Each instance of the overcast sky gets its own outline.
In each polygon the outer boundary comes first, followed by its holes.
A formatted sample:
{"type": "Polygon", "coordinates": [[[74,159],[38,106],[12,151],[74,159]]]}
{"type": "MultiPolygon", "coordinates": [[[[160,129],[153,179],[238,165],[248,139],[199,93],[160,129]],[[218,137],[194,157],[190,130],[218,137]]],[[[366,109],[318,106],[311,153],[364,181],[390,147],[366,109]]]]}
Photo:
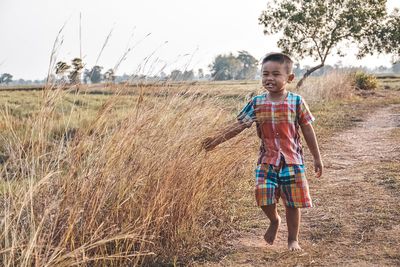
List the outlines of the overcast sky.
{"type": "MultiPolygon", "coordinates": [[[[82,45],[82,56],[89,69],[94,65],[109,33],[113,31],[97,63],[106,69],[114,67],[129,47],[134,47],[117,69],[117,74],[125,73],[130,74],[137,72],[155,74],[166,64],[165,72],[169,73],[174,68],[203,69],[209,73],[208,66],[216,55],[245,50],[259,59],[268,51],[277,51],[276,38],[264,36],[262,26],[258,25],[258,17],[266,6],[267,0],[204,0],[200,1],[184,0],[63,0],[0,0],[0,27],[1,31],[0,52],[0,73],[8,72],[16,79],[43,79],[47,74],[53,45],[59,31],[65,25],[61,33],[62,44],[57,50],[57,59],[70,63],[71,59],[80,56],[79,27],[79,18],[81,13],[82,45]]],[[[356,61],[352,55],[341,59],[344,65],[390,65],[390,56],[368,57],[361,61],[356,61]]],[[[400,0],[388,0],[388,8],[400,7],[400,0]]],[[[339,59],[333,56],[328,59],[328,64],[335,64],[339,59]]],[[[303,60],[301,64],[312,64],[311,60],[303,60]]]]}

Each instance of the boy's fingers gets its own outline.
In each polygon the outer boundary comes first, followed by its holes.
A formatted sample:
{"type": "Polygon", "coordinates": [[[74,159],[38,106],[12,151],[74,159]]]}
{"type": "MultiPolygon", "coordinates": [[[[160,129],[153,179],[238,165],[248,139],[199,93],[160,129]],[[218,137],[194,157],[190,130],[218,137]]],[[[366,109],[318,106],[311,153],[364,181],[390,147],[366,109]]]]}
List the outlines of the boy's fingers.
{"type": "Polygon", "coordinates": [[[202,147],[207,151],[211,150],[212,148],[211,146],[212,140],[211,138],[207,138],[205,139],[200,143],[202,143],[202,147]]]}
{"type": "Polygon", "coordinates": [[[319,178],[321,177],[322,173],[322,167],[320,166],[316,166],[315,169],[316,177],[319,178]]]}

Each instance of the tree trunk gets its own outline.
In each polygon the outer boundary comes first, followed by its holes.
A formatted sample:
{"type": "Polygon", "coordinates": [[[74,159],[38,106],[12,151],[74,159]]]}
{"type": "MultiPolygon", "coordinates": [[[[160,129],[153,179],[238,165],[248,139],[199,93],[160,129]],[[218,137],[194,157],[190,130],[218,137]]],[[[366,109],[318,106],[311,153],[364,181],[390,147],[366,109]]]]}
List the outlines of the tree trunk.
{"type": "Polygon", "coordinates": [[[307,70],[305,74],[303,76],[299,81],[296,86],[296,88],[300,88],[303,84],[304,82],[307,78],[312,73],[318,69],[324,66],[324,63],[322,63],[318,65],[307,70]]]}

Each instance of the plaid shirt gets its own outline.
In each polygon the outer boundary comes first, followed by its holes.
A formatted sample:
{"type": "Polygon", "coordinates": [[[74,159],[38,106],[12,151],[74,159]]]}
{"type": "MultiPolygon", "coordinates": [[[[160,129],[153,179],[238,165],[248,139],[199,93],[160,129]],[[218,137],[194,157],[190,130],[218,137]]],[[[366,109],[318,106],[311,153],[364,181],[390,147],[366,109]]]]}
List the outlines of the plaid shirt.
{"type": "Polygon", "coordinates": [[[243,109],[236,118],[248,127],[250,127],[254,121],[257,127],[257,133],[261,140],[260,152],[258,164],[264,163],[279,166],[283,156],[286,164],[293,164],[300,165],[304,164],[303,154],[299,129],[299,125],[306,125],[311,123],[315,120],[308,107],[301,96],[288,91],[287,97],[281,102],[272,102],[267,99],[268,92],[254,97],[243,109]]]}

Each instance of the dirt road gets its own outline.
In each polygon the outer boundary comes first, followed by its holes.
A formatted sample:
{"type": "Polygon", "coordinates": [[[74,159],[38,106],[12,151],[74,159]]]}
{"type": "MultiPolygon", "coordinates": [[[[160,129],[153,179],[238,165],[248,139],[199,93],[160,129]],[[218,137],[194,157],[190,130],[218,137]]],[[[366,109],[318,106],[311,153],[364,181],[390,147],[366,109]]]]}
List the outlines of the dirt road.
{"type": "Polygon", "coordinates": [[[304,251],[298,253],[288,252],[286,248],[286,221],[280,226],[278,239],[273,246],[267,246],[262,238],[268,223],[260,212],[254,225],[266,225],[257,228],[253,231],[241,234],[241,238],[231,241],[236,251],[217,263],[210,263],[206,266],[400,266],[400,187],[394,179],[398,179],[400,168],[400,105],[390,105],[374,111],[358,122],[356,127],[337,134],[327,143],[321,149],[326,169],[323,176],[320,180],[310,178],[311,190],[315,208],[303,210],[300,243],[304,251]]]}

